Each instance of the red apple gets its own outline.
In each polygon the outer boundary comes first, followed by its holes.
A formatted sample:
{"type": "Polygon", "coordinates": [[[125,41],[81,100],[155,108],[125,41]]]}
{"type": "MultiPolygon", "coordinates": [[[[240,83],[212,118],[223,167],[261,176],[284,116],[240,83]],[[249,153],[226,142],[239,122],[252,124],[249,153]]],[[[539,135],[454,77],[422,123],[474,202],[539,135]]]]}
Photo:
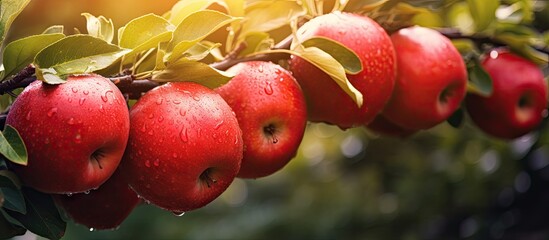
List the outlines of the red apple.
{"type": "Polygon", "coordinates": [[[358,108],[355,102],[325,73],[303,59],[292,56],[290,63],[291,70],[301,86],[307,101],[309,120],[316,122],[324,122],[336,125],[343,129],[369,124],[382,109],[390,97],[393,89],[396,70],[395,52],[389,37],[385,31],[374,21],[368,17],[347,13],[331,13],[314,18],[305,24],[298,30],[298,37],[300,41],[313,37],[325,37],[338,42],[355,52],[362,63],[363,71],[355,75],[348,74],[347,76],[352,85],[364,95],[364,102],[362,107],[358,108]]]}
{"type": "Polygon", "coordinates": [[[233,181],[239,170],[243,152],[242,134],[234,113],[222,97],[210,89],[195,83],[185,82],[165,84],[150,91],[140,98],[130,111],[131,124],[129,141],[125,156],[121,164],[121,168],[130,185],[143,199],[164,209],[179,213],[202,207],[218,197],[233,181]]]}
{"type": "Polygon", "coordinates": [[[247,178],[255,178],[267,176],[283,168],[295,155],[303,137],[307,120],[305,100],[300,87],[290,73],[278,65],[270,62],[245,62],[234,66],[227,71],[237,74],[231,81],[216,90],[227,102],[235,113],[243,133],[244,149],[244,155],[238,177],[247,178]]]}
{"type": "Polygon", "coordinates": [[[413,130],[427,129],[439,124],[449,118],[459,107],[465,96],[467,81],[467,70],[459,52],[448,38],[434,30],[417,26],[400,30],[390,35],[397,54],[397,78],[393,95],[382,113],[386,119],[402,128],[413,130]]]}
{"type": "Polygon", "coordinates": [[[28,166],[23,166],[12,164],[12,168],[26,185],[47,193],[74,193],[87,191],[97,188],[111,176],[119,164],[125,149],[128,138],[129,128],[129,115],[127,106],[123,96],[116,86],[109,80],[97,75],[78,75],[69,77],[66,83],[57,85],[49,85],[40,81],[36,81],[31,84],[19,95],[13,104],[7,117],[6,123],[17,129],[26,145],[28,152],[28,166]]]}
{"type": "Polygon", "coordinates": [[[57,203],[69,216],[75,222],[81,224],[91,229],[101,230],[106,229],[113,229],[118,227],[129,215],[135,207],[139,204],[140,200],[137,195],[128,185],[118,170],[115,173],[102,185],[97,190],[93,190],[88,193],[82,193],[74,194],[70,196],[66,195],[53,195],[57,203]]]}
{"type": "Polygon", "coordinates": [[[482,65],[491,77],[493,85],[493,92],[489,98],[474,94],[469,94],[466,99],[466,108],[471,118],[476,125],[485,132],[495,137],[507,139],[511,139],[519,137],[533,130],[541,123],[545,111],[547,107],[547,100],[548,94],[547,83],[540,68],[528,60],[513,54],[507,50],[501,49],[491,51],[489,55],[482,60],[482,65]]]}

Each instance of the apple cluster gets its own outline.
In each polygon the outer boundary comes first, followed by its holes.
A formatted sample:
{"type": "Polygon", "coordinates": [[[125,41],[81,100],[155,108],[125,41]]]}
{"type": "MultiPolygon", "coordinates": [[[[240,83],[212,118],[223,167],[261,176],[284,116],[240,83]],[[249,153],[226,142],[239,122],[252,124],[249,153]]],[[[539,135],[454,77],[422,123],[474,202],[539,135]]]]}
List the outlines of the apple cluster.
{"type": "Polygon", "coordinates": [[[223,193],[235,178],[258,178],[270,175],[283,168],[296,155],[308,121],[332,124],[342,128],[365,127],[382,135],[406,137],[444,122],[461,107],[466,108],[472,120],[478,127],[494,137],[510,139],[524,135],[537,127],[544,116],[547,105],[547,85],[538,66],[504,49],[494,49],[483,58],[482,65],[492,78],[493,92],[489,97],[467,92],[468,72],[462,57],[450,40],[435,30],[417,26],[404,28],[389,34],[372,19],[356,14],[335,12],[316,17],[301,26],[296,35],[300,40],[315,37],[328,38],[341,44],[354,52],[360,60],[363,70],[356,74],[347,74],[348,81],[365,97],[360,107],[338,85],[330,76],[306,60],[292,55],[287,69],[271,62],[253,61],[236,64],[227,71],[236,75],[228,83],[215,89],[189,82],[172,82],[161,85],[143,94],[130,108],[121,92],[110,80],[95,74],[72,75],[65,84],[51,85],[36,80],[20,94],[11,107],[6,123],[17,129],[28,149],[28,166],[10,165],[25,184],[42,192],[54,194],[57,202],[74,221],[96,229],[116,228],[142,200],[178,215],[205,206],[223,193]]]}

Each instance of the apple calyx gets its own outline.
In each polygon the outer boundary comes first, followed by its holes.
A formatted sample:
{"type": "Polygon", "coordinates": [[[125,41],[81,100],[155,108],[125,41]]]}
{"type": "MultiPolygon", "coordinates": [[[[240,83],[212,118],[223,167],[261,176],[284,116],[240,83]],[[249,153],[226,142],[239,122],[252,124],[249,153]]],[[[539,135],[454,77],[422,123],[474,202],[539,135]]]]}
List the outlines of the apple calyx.
{"type": "Polygon", "coordinates": [[[214,175],[211,173],[215,170],[212,168],[207,168],[204,172],[203,171],[199,177],[199,179],[203,182],[205,182],[208,188],[211,188],[215,183],[216,185],[217,181],[212,175],[214,175]]]}
{"type": "Polygon", "coordinates": [[[272,143],[275,144],[279,141],[276,135],[277,131],[277,129],[274,124],[271,123],[263,128],[263,130],[265,134],[267,137],[272,139],[272,143]]]}

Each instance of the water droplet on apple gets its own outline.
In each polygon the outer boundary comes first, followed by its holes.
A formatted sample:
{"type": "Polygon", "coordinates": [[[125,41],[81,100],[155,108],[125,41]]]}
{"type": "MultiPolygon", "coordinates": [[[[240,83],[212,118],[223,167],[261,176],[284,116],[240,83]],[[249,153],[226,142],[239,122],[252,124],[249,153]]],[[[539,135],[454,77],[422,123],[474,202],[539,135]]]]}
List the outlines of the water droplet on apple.
{"type": "Polygon", "coordinates": [[[82,137],[80,133],[77,133],[75,136],[74,142],[77,143],[81,143],[82,141],[82,137]]]}
{"type": "Polygon", "coordinates": [[[214,126],[214,129],[217,130],[218,129],[223,125],[224,121],[222,120],[214,126]]]}
{"type": "Polygon", "coordinates": [[[146,132],[147,128],[146,130],[146,124],[143,124],[140,130],[142,131],[140,132],[146,132]]]}
{"type": "Polygon", "coordinates": [[[95,231],[95,229],[93,228],[89,228],[90,233],[91,232],[95,231]]]}
{"type": "Polygon", "coordinates": [[[193,99],[196,101],[200,101],[200,98],[197,96],[193,96],[193,99]]]}
{"type": "Polygon", "coordinates": [[[184,142],[186,142],[184,143],[188,142],[188,132],[187,128],[183,127],[179,135],[180,135],[180,139],[184,142]]]}
{"type": "Polygon", "coordinates": [[[182,108],[181,108],[179,112],[181,116],[185,116],[186,114],[186,110],[182,108]]]}
{"type": "Polygon", "coordinates": [[[101,94],[101,98],[103,102],[107,102],[108,100],[108,95],[109,93],[113,94],[113,91],[111,90],[107,90],[102,96],[101,94]]]}
{"type": "Polygon", "coordinates": [[[158,159],[154,160],[153,164],[156,168],[157,167],[160,165],[160,161],[161,160],[158,159]]]}
{"type": "Polygon", "coordinates": [[[157,105],[161,105],[163,102],[163,98],[158,98],[156,102],[157,105]]]}
{"type": "Polygon", "coordinates": [[[89,91],[87,90],[83,90],[84,95],[88,95],[89,93],[89,91]]]}
{"type": "Polygon", "coordinates": [[[47,114],[49,118],[50,117],[51,117],[57,113],[58,109],[54,107],[55,108],[51,108],[48,112],[47,114]]]}
{"type": "Polygon", "coordinates": [[[146,160],[145,162],[145,166],[148,168],[152,167],[151,166],[150,160],[146,160]]]}
{"type": "Polygon", "coordinates": [[[259,72],[262,73],[263,73],[264,69],[263,65],[260,65],[258,69],[259,72]]]}
{"type": "Polygon", "coordinates": [[[105,112],[103,105],[101,104],[99,108],[99,111],[103,113],[105,112]]]}
{"type": "Polygon", "coordinates": [[[154,118],[154,114],[152,113],[148,115],[149,120],[150,119],[153,119],[154,118]]]}
{"type": "Polygon", "coordinates": [[[182,212],[174,211],[172,212],[175,216],[179,217],[183,216],[185,213],[186,212],[182,212]]]}
{"type": "Polygon", "coordinates": [[[173,158],[177,158],[178,156],[178,154],[177,153],[173,153],[172,156],[173,158]]]}
{"type": "Polygon", "coordinates": [[[29,111],[26,116],[26,120],[30,120],[31,118],[31,111],[29,111]]]}
{"type": "Polygon", "coordinates": [[[80,98],[79,103],[79,105],[83,105],[86,99],[84,98],[80,98]]]}
{"type": "Polygon", "coordinates": [[[83,193],[85,194],[90,194],[90,190],[88,190],[83,193]]]}
{"type": "Polygon", "coordinates": [[[78,89],[74,87],[71,89],[73,93],[77,93],[78,91],[78,89]]]}
{"type": "Polygon", "coordinates": [[[281,76],[279,79],[280,82],[283,82],[284,80],[283,76],[282,78],[281,76]]]}
{"type": "Polygon", "coordinates": [[[265,86],[264,90],[267,95],[272,95],[273,93],[273,89],[270,82],[266,82],[266,86],[265,86]]]}
{"type": "Polygon", "coordinates": [[[70,125],[74,125],[75,123],[74,117],[73,119],[72,117],[66,122],[70,125]]]}
{"type": "Polygon", "coordinates": [[[162,117],[161,115],[158,119],[158,121],[159,123],[163,121],[164,119],[163,115],[162,117]]]}
{"type": "Polygon", "coordinates": [[[180,100],[176,99],[174,99],[173,102],[175,104],[179,104],[182,102],[180,100]]]}
{"type": "Polygon", "coordinates": [[[71,193],[66,193],[66,196],[70,197],[74,194],[71,193]]]}
{"type": "Polygon", "coordinates": [[[275,74],[277,74],[277,75],[281,73],[281,70],[277,68],[275,68],[275,74]]]}
{"type": "Polygon", "coordinates": [[[70,103],[72,103],[72,98],[68,98],[67,101],[70,103]]]}

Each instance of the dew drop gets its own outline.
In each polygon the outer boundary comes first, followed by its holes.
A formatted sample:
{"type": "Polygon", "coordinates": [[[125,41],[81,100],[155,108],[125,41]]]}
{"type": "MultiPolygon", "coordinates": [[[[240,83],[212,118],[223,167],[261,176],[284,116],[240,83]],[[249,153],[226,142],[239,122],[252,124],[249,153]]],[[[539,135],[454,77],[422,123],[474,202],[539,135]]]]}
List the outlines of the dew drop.
{"type": "Polygon", "coordinates": [[[148,135],[152,136],[154,133],[151,129],[148,133],[148,135]]]}
{"type": "Polygon", "coordinates": [[[266,86],[265,86],[264,90],[267,95],[272,95],[273,93],[273,89],[270,82],[266,82],[266,86]]]}
{"type": "Polygon", "coordinates": [[[148,115],[149,120],[150,119],[154,118],[154,114],[152,113],[148,115]]]}
{"type": "Polygon", "coordinates": [[[283,82],[284,80],[283,76],[282,78],[281,76],[279,79],[280,82],[283,82]]]}
{"type": "Polygon", "coordinates": [[[76,144],[77,143],[81,143],[82,141],[82,137],[80,133],[77,133],[74,140],[76,144]]]}
{"type": "Polygon", "coordinates": [[[264,69],[263,65],[260,65],[258,69],[259,72],[262,73],[263,73],[264,69]]]}
{"type": "Polygon", "coordinates": [[[176,99],[174,99],[173,102],[175,104],[179,104],[182,102],[180,100],[176,99]]]}
{"type": "Polygon", "coordinates": [[[188,132],[187,128],[183,127],[179,135],[180,135],[180,139],[184,142],[186,142],[184,143],[188,142],[188,132]]]}
{"type": "Polygon", "coordinates": [[[26,120],[30,120],[31,118],[31,111],[29,111],[26,116],[26,120]]]}
{"type": "Polygon", "coordinates": [[[163,102],[163,98],[158,98],[156,102],[157,105],[161,105],[163,102]]]}
{"type": "Polygon", "coordinates": [[[159,123],[163,121],[164,119],[163,115],[162,117],[161,115],[158,119],[158,121],[159,123]]]}
{"type": "Polygon", "coordinates": [[[142,131],[140,132],[146,132],[147,128],[146,130],[146,124],[143,124],[140,130],[142,131]]]}
{"type": "Polygon", "coordinates": [[[84,98],[80,98],[79,103],[79,105],[83,105],[86,99],[84,98]]]}
{"type": "Polygon", "coordinates": [[[183,216],[185,213],[186,212],[182,212],[174,211],[172,212],[175,216],[179,217],[183,216]]]}
{"type": "Polygon", "coordinates": [[[66,122],[70,125],[74,125],[75,123],[74,117],[73,119],[72,117],[66,122]]]}
{"type": "Polygon", "coordinates": [[[83,193],[85,194],[90,194],[90,190],[88,190],[83,193]]]}
{"type": "Polygon", "coordinates": [[[145,166],[148,168],[152,167],[151,166],[151,164],[149,160],[146,160],[145,162],[145,166]]]}
{"type": "Polygon", "coordinates": [[[95,231],[95,229],[93,228],[89,228],[90,233],[91,232],[95,231]]]}
{"type": "Polygon", "coordinates": [[[108,100],[108,94],[111,93],[112,95],[113,91],[111,90],[107,90],[102,96],[101,94],[101,98],[103,102],[107,102],[108,100]]]}
{"type": "Polygon", "coordinates": [[[47,114],[49,118],[50,117],[51,117],[57,113],[58,109],[54,107],[55,108],[51,108],[48,112],[47,114]]]}
{"type": "Polygon", "coordinates": [[[70,197],[74,194],[71,193],[67,193],[66,196],[70,197]]]}
{"type": "Polygon", "coordinates": [[[105,112],[103,105],[101,104],[99,108],[99,111],[103,113],[105,112]]]}
{"type": "Polygon", "coordinates": [[[216,129],[218,129],[223,125],[224,121],[222,120],[214,126],[214,129],[218,130],[216,129]]]}
{"type": "Polygon", "coordinates": [[[200,101],[200,98],[197,96],[193,96],[193,99],[196,101],[200,101]]]}
{"type": "Polygon", "coordinates": [[[281,70],[277,68],[275,68],[275,74],[277,74],[277,75],[281,73],[281,70]]]}
{"type": "Polygon", "coordinates": [[[154,166],[157,167],[160,165],[160,160],[158,159],[156,159],[153,163],[154,166]]]}
{"type": "Polygon", "coordinates": [[[73,93],[77,93],[78,91],[78,89],[74,87],[71,89],[73,93]]]}
{"type": "Polygon", "coordinates": [[[185,116],[187,112],[185,109],[181,108],[179,112],[179,113],[181,116],[185,116]]]}
{"type": "Polygon", "coordinates": [[[70,103],[72,103],[72,98],[68,98],[67,101],[70,103]]]}
{"type": "Polygon", "coordinates": [[[86,95],[90,94],[89,93],[89,91],[87,90],[83,90],[83,94],[86,95]]]}

